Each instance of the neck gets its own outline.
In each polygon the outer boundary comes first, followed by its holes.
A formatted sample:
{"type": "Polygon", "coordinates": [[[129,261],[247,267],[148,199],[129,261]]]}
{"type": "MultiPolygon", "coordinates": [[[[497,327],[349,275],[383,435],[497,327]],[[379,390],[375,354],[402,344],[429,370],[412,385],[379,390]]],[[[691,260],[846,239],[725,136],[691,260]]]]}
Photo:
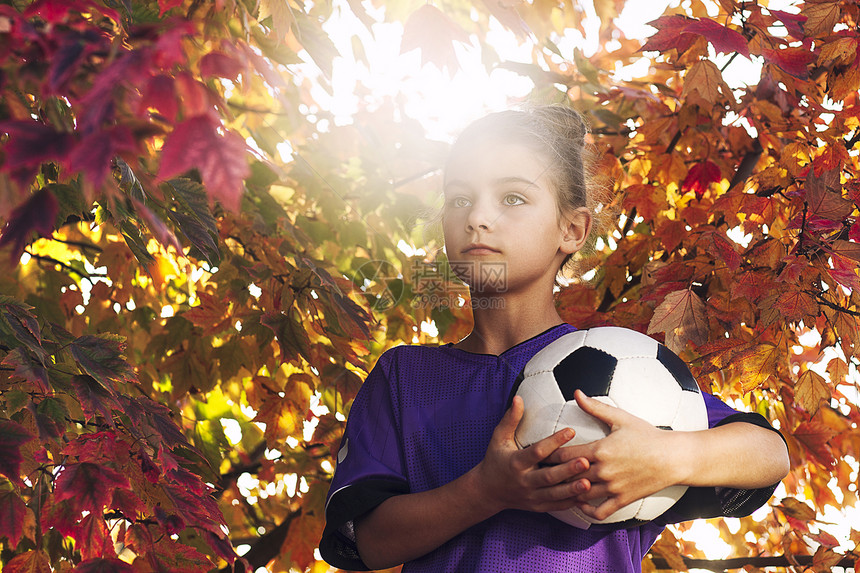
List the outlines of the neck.
{"type": "Polygon", "coordinates": [[[540,295],[534,292],[512,293],[472,294],[472,304],[474,323],[473,332],[454,346],[472,352],[497,355],[514,346],[564,322],[556,310],[551,290],[541,289],[544,295],[540,295]]]}

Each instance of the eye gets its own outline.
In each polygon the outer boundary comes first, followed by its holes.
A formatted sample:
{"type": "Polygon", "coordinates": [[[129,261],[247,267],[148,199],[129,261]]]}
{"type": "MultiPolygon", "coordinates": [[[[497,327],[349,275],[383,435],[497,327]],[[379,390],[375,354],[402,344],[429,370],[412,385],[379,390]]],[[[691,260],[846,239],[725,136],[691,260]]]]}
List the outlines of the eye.
{"type": "Polygon", "coordinates": [[[461,196],[455,196],[448,201],[449,205],[456,208],[461,208],[469,206],[471,204],[468,198],[461,196]]]}
{"type": "Polygon", "coordinates": [[[509,206],[513,206],[523,204],[525,203],[524,199],[520,196],[515,194],[507,194],[503,199],[504,205],[509,206]]]}

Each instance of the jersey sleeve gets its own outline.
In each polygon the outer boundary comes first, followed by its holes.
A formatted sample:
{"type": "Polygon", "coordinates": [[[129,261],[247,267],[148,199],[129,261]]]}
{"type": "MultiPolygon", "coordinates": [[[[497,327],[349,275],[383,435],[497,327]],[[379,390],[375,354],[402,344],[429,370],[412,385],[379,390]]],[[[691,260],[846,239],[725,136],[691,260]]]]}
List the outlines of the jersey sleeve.
{"type": "Polygon", "coordinates": [[[326,524],[319,548],[324,559],[333,566],[349,570],[368,570],[358,552],[355,540],[354,521],[389,498],[409,491],[405,473],[399,414],[396,407],[397,402],[396,389],[390,382],[388,374],[393,352],[389,350],[381,357],[363,384],[351,407],[344,435],[337,456],[337,463],[325,507],[326,524]]]}
{"type": "MultiPolygon", "coordinates": [[[[766,503],[770,499],[779,482],[769,486],[756,489],[745,489],[722,487],[690,487],[684,495],[660,520],[666,523],[673,523],[700,518],[725,517],[742,517],[748,515],[766,503]]],[[[708,414],[710,429],[730,423],[739,422],[750,423],[775,432],[785,441],[784,437],[768,423],[764,417],[757,413],[739,412],[730,407],[714,396],[703,392],[708,414]]]]}

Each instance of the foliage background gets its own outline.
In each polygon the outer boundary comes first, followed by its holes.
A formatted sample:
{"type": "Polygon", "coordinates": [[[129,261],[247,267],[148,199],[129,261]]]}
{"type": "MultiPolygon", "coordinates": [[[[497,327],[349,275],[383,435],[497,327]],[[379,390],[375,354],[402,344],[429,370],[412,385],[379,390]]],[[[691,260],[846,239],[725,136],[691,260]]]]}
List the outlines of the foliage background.
{"type": "MultiPolygon", "coordinates": [[[[219,568],[326,571],[315,554],[333,459],[351,400],[379,353],[396,344],[456,340],[469,330],[468,313],[459,306],[416,304],[427,293],[466,293],[447,279],[438,244],[413,223],[432,198],[448,143],[428,136],[401,97],[375,97],[368,85],[356,85],[357,109],[348,123],[326,108],[339,56],[328,21],[349,12],[370,32],[377,21],[403,22],[402,51],[420,50],[422,64],[455,73],[462,45],[479,52],[485,68],[510,70],[533,81],[532,101],[567,102],[589,115],[600,172],[618,193],[606,209],[617,216],[580,265],[583,277],[558,293],[563,317],[581,327],[611,323],[646,331],[688,359],[703,387],[746,409],[759,411],[780,428],[789,442],[793,468],[775,500],[752,519],[712,522],[740,562],[825,571],[837,564],[857,566],[859,531],[825,521],[823,512],[853,508],[857,498],[858,423],[858,181],[858,5],[852,1],[812,0],[770,7],[767,2],[691,1],[669,7],[646,43],[624,37],[616,22],[625,0],[595,0],[591,7],[564,1],[313,2],[266,0],[100,0],[13,1],[0,4],[0,238],[5,273],[0,274],[0,555],[4,571],[205,571],[219,568]],[[495,49],[488,30],[501,28],[531,50],[526,61],[506,61],[495,49]],[[738,57],[761,64],[761,76],[754,85],[733,85],[723,71],[738,57]],[[600,34],[594,53],[572,48],[569,37],[600,34]],[[635,62],[642,78],[618,72],[635,62]]],[[[703,556],[683,524],[666,532],[643,566],[682,569],[703,556]]],[[[370,34],[351,37],[353,57],[361,63],[370,34]]]]}

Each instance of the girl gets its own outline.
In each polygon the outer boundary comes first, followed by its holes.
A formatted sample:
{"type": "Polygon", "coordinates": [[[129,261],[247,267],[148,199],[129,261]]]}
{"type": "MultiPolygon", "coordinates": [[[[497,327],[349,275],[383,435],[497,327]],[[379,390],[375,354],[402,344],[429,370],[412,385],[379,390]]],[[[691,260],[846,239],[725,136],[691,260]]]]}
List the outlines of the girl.
{"type": "Polygon", "coordinates": [[[663,432],[629,414],[577,393],[578,405],[611,427],[608,437],[584,446],[560,447],[575,434],[568,428],[520,451],[513,436],[524,409],[519,397],[507,408],[513,382],[527,361],[546,344],[576,329],[562,321],[553,302],[553,288],[559,271],[585,243],[592,228],[592,208],[583,158],[586,126],[577,112],[557,105],[495,114],[471,124],[454,145],[445,173],[442,223],[448,259],[458,276],[471,288],[474,330],[459,343],[440,346],[400,346],[383,353],[353,403],[326,508],[327,524],[320,546],[324,559],[336,566],[357,571],[405,564],[403,572],[641,571],[641,560],[666,523],[701,517],[747,515],[766,501],[789,469],[786,444],[760,415],[738,413],[711,396],[705,395],[711,429],[700,432],[663,432]],[[686,496],[659,519],[634,527],[592,525],[587,531],[571,527],[543,512],[576,506],[595,519],[603,519],[622,506],[674,484],[691,485],[686,496]],[[503,280],[486,269],[505,269],[503,280]],[[588,502],[605,498],[597,507],[588,502]]]}

